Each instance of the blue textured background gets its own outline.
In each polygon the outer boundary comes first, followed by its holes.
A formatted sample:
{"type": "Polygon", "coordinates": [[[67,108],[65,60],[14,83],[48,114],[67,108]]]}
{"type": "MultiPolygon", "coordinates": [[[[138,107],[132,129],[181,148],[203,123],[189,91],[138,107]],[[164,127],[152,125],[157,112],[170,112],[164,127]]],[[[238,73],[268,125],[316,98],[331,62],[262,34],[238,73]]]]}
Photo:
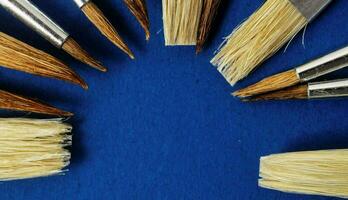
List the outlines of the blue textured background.
{"type": "MultiPolygon", "coordinates": [[[[235,88],[231,88],[217,71],[208,63],[214,51],[230,31],[262,4],[261,0],[225,1],[208,47],[202,54],[195,56],[193,47],[164,47],[160,0],[148,0],[152,37],[149,43],[145,43],[143,33],[139,25],[120,0],[94,1],[112,21],[136,55],[135,62],[129,59],[102,37],[70,0],[33,0],[48,14],[72,34],[74,38],[92,54],[109,67],[109,73],[103,74],[89,68],[57,50],[7,13],[0,9],[0,30],[47,51],[64,60],[83,76],[91,87],[87,92],[75,86],[58,81],[33,76],[0,68],[0,88],[39,98],[59,107],[75,112],[76,116],[69,121],[75,126],[74,135],[73,157],[69,172],[64,176],[0,183],[0,199],[178,199],[230,199],[247,200],[251,199],[284,200],[288,199],[315,200],[330,198],[286,194],[258,188],[257,184],[259,157],[267,154],[291,151],[348,147],[348,135],[347,100],[301,101],[242,103],[229,95],[233,90],[257,81],[266,76],[285,70],[348,44],[348,6],[346,0],[335,0],[330,7],[307,28],[305,48],[301,45],[301,35],[295,38],[286,52],[282,51],[267,61],[263,66],[235,88]]],[[[330,77],[348,77],[348,72],[344,70],[330,77]]]]}

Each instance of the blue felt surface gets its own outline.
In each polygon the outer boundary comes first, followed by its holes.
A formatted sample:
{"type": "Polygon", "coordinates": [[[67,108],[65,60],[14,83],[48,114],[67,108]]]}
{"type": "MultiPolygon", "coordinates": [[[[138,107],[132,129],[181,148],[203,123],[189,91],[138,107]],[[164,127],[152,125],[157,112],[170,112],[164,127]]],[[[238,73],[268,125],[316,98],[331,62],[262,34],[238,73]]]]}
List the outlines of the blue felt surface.
{"type": "MultiPolygon", "coordinates": [[[[100,73],[81,64],[53,47],[4,11],[0,11],[0,30],[47,51],[64,60],[83,76],[91,87],[87,92],[75,86],[58,81],[33,76],[0,68],[0,88],[39,98],[59,107],[75,112],[76,116],[69,121],[75,126],[72,164],[68,173],[64,176],[0,183],[0,199],[145,199],[230,199],[247,200],[251,199],[280,200],[294,199],[303,200],[321,200],[329,198],[286,194],[263,189],[257,187],[259,157],[267,154],[291,151],[348,147],[348,135],[347,100],[266,102],[250,104],[241,102],[230,96],[231,92],[269,75],[285,70],[348,44],[347,0],[335,0],[329,8],[308,27],[305,37],[305,49],[301,43],[301,35],[295,38],[285,53],[282,51],[270,59],[258,70],[234,88],[230,87],[218,72],[208,63],[214,51],[230,31],[262,4],[263,0],[225,1],[211,40],[203,53],[195,57],[194,47],[177,47],[165,48],[162,29],[161,0],[148,0],[152,37],[149,43],[145,42],[141,28],[120,0],[95,1],[110,19],[134,51],[137,58],[134,62],[129,59],[102,37],[75,6],[72,0],[33,0],[46,12],[74,36],[79,43],[109,67],[109,73],[100,73]]],[[[348,77],[346,69],[330,77],[348,77]]]]}

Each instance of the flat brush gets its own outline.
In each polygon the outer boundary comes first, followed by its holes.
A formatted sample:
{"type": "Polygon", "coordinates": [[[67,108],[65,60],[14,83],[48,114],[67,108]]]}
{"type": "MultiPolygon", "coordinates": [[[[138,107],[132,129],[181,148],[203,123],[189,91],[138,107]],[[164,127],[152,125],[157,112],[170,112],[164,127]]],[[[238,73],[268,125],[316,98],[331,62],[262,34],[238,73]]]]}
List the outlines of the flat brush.
{"type": "Polygon", "coordinates": [[[114,27],[111,23],[105,16],[99,8],[90,0],[73,0],[91,22],[97,27],[99,31],[115,45],[128,55],[130,58],[134,59],[134,55],[126,44],[122,39],[114,27]]]}
{"type": "Polygon", "coordinates": [[[68,117],[73,115],[72,113],[60,110],[51,106],[26,97],[17,95],[3,90],[0,90],[0,108],[2,109],[20,111],[30,112],[43,114],[59,116],[64,117],[68,117]]]}
{"type": "Polygon", "coordinates": [[[145,0],[124,0],[124,2],[132,13],[136,18],[144,30],[145,32],[145,37],[147,41],[150,39],[150,25],[148,13],[147,9],[146,2],[145,0]]]}
{"type": "Polygon", "coordinates": [[[40,76],[58,79],[73,83],[79,85],[85,89],[89,88],[86,83],[75,72],[62,62],[56,58],[42,51],[35,48],[12,37],[0,32],[0,66],[7,68],[24,72],[40,76]]]}
{"type": "Polygon", "coordinates": [[[227,37],[224,45],[219,50],[211,62],[232,86],[240,80],[244,78],[258,66],[275,53],[285,44],[290,40],[328,5],[333,0],[267,0],[261,8],[257,11],[227,37]]]}
{"type": "Polygon", "coordinates": [[[260,159],[259,186],[265,188],[290,193],[327,196],[335,197],[348,198],[348,149],[339,149],[337,150],[328,150],[316,151],[300,152],[277,154],[263,157],[260,159]]]}
{"type": "Polygon", "coordinates": [[[70,163],[71,153],[66,148],[72,145],[72,138],[71,134],[72,126],[62,122],[62,119],[35,119],[13,118],[0,118],[0,181],[5,181],[43,177],[60,174],[64,173],[65,169],[70,163]]]}
{"type": "Polygon", "coordinates": [[[280,90],[272,92],[254,96],[243,100],[249,101],[272,100],[300,99],[317,99],[321,98],[344,97],[348,97],[348,79],[343,79],[339,80],[327,81],[321,82],[317,82],[294,86],[280,90]]]}
{"type": "Polygon", "coordinates": [[[306,82],[319,77],[341,69],[348,66],[348,47],[346,47],[341,49],[327,55],[319,58],[308,63],[291,70],[266,78],[259,82],[248,87],[238,91],[234,93],[235,96],[246,97],[260,94],[281,89],[284,88],[295,85],[301,82],[306,82]]]}
{"type": "Polygon", "coordinates": [[[163,14],[164,33],[165,41],[165,46],[186,45],[196,45],[197,41],[197,35],[200,18],[203,4],[203,0],[162,0],[163,14]]]}
{"type": "Polygon", "coordinates": [[[98,61],[93,58],[65,31],[54,22],[34,5],[28,0],[0,0],[0,5],[9,12],[17,18],[39,34],[51,43],[58,48],[63,50],[78,60],[95,68],[101,71],[106,71],[106,68],[101,65],[98,61]]]}
{"type": "Polygon", "coordinates": [[[200,53],[201,52],[206,41],[212,28],[213,22],[217,14],[219,6],[221,2],[221,0],[204,0],[204,2],[198,30],[197,44],[196,47],[196,54],[200,53]]]}

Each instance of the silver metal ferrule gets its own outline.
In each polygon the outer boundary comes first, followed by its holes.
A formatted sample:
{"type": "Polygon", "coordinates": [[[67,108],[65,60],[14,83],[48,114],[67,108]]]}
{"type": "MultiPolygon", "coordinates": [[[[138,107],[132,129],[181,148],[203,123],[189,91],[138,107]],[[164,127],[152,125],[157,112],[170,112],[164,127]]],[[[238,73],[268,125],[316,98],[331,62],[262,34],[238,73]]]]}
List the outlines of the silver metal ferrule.
{"type": "Polygon", "coordinates": [[[346,47],[341,49],[322,57],[303,65],[297,68],[296,69],[297,74],[301,81],[304,82],[311,80],[324,75],[338,70],[348,66],[348,47],[346,47]]]}
{"type": "Polygon", "coordinates": [[[53,44],[59,48],[61,48],[64,43],[69,36],[70,35],[66,32],[42,12],[34,5],[28,0],[0,0],[0,5],[18,19],[34,30],[43,37],[53,44]]]}
{"type": "Polygon", "coordinates": [[[309,83],[308,86],[308,98],[311,99],[321,98],[338,97],[348,97],[348,79],[340,79],[342,80],[327,81],[323,82],[309,83]]]}
{"type": "Polygon", "coordinates": [[[331,0],[289,0],[301,13],[308,21],[308,22],[312,20],[330,3],[333,1],[331,0]]]}
{"type": "Polygon", "coordinates": [[[89,2],[91,1],[89,0],[74,0],[74,1],[80,9],[89,2]]]}

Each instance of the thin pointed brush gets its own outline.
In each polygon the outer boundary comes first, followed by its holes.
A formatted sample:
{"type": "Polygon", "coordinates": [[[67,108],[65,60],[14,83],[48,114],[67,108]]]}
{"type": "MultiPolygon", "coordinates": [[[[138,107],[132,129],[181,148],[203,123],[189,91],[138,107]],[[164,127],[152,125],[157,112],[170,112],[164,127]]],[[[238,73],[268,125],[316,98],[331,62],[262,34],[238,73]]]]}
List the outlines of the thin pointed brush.
{"type": "Polygon", "coordinates": [[[197,41],[197,35],[200,18],[203,4],[203,0],[162,0],[163,14],[164,33],[165,41],[165,46],[186,45],[196,45],[197,41]]]}
{"type": "Polygon", "coordinates": [[[28,0],[0,0],[0,6],[1,6],[17,18],[39,34],[51,43],[58,48],[63,50],[69,54],[76,59],[97,69],[105,72],[106,68],[100,64],[100,62],[91,57],[69,34],[60,27],[28,0]]]}
{"type": "Polygon", "coordinates": [[[147,9],[146,2],[145,0],[124,0],[124,2],[132,13],[136,18],[144,30],[145,32],[145,37],[147,41],[150,39],[150,25],[148,13],[147,9]]]}
{"type": "Polygon", "coordinates": [[[69,117],[73,115],[72,113],[64,111],[61,110],[51,106],[26,97],[17,95],[3,90],[0,90],[0,107],[1,109],[10,110],[21,111],[37,113],[43,114],[50,115],[65,117],[69,117]]]}
{"type": "Polygon", "coordinates": [[[115,45],[128,55],[131,59],[134,59],[134,55],[127,45],[126,44],[122,39],[114,27],[111,23],[105,16],[99,8],[90,0],[73,0],[91,22],[97,27],[99,31],[115,45]]]}
{"type": "Polygon", "coordinates": [[[240,80],[244,78],[267,59],[275,53],[285,44],[290,40],[328,5],[333,0],[267,0],[261,8],[257,11],[227,37],[224,45],[219,50],[211,62],[232,86],[240,80]]]}
{"type": "Polygon", "coordinates": [[[71,154],[69,150],[67,150],[72,144],[72,137],[71,133],[72,129],[71,125],[64,123],[62,119],[36,119],[14,118],[0,118],[0,181],[7,181],[43,177],[62,174],[66,171],[66,167],[70,165],[71,154]]]}
{"type": "Polygon", "coordinates": [[[0,33],[0,66],[7,68],[24,72],[40,76],[58,79],[73,83],[79,85],[85,89],[88,88],[87,84],[75,72],[62,62],[56,58],[42,51],[35,48],[16,39],[1,32],[0,33]]]}
{"type": "Polygon", "coordinates": [[[261,157],[260,162],[260,169],[259,174],[260,178],[258,182],[259,186],[265,188],[290,193],[327,196],[344,198],[348,198],[348,149],[338,149],[336,150],[330,150],[312,151],[277,154],[261,157]]]}
{"type": "Polygon", "coordinates": [[[343,79],[339,80],[334,80],[321,82],[317,82],[299,85],[272,92],[254,96],[246,98],[242,100],[249,101],[272,100],[276,100],[299,99],[318,99],[338,97],[348,97],[348,79],[343,79]]]}
{"type": "Polygon", "coordinates": [[[281,89],[295,85],[302,82],[307,82],[314,79],[319,77],[341,69],[348,66],[348,47],[346,47],[314,60],[310,62],[300,66],[294,69],[284,72],[268,77],[257,83],[235,92],[234,95],[242,98],[256,95],[273,91],[281,89]]]}
{"type": "Polygon", "coordinates": [[[202,50],[212,28],[213,24],[213,22],[217,14],[221,1],[222,0],[204,0],[204,2],[198,30],[197,44],[196,47],[196,54],[199,54],[202,50]]]}

